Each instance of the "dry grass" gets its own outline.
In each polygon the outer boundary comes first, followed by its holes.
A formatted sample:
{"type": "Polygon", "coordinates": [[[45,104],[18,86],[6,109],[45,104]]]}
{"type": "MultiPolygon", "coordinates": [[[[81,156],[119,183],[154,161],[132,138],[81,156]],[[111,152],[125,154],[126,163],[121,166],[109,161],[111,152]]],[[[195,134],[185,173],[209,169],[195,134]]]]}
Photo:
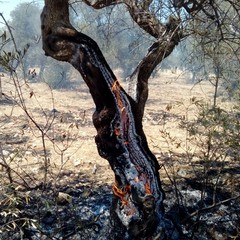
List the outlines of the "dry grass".
{"type": "MultiPolygon", "coordinates": [[[[46,143],[49,162],[51,166],[50,173],[54,173],[52,176],[55,180],[60,172],[67,171],[73,174],[80,172],[86,172],[96,181],[112,183],[113,179],[113,175],[108,165],[107,161],[99,157],[95,144],[94,139],[96,132],[91,121],[91,117],[94,110],[94,105],[87,88],[83,83],[79,83],[79,88],[76,90],[51,90],[45,83],[31,83],[27,84],[21,83],[26,106],[31,116],[38,125],[43,129],[47,127],[51,121],[51,126],[46,133],[46,143]],[[53,115],[56,109],[55,118],[53,115]]],[[[168,152],[170,147],[161,133],[163,129],[180,142],[185,142],[186,138],[186,131],[179,127],[179,121],[184,118],[192,119],[196,117],[197,109],[189,102],[193,97],[199,100],[203,99],[208,102],[212,102],[214,89],[210,83],[202,83],[194,86],[187,83],[189,76],[185,73],[178,71],[174,74],[169,71],[159,73],[159,77],[149,80],[149,86],[150,92],[145,111],[144,124],[144,128],[149,141],[150,147],[157,156],[160,162],[162,154],[168,152]]],[[[19,169],[35,176],[40,175],[42,179],[43,165],[43,146],[40,132],[29,119],[21,108],[15,104],[0,104],[0,117],[1,121],[0,125],[1,133],[0,133],[2,149],[15,156],[11,163],[19,169]]],[[[14,98],[16,94],[14,86],[9,78],[5,77],[3,80],[3,93],[14,98]]],[[[170,150],[182,153],[186,146],[181,148],[170,150]]],[[[231,103],[225,102],[225,107],[231,107],[231,103]]]]}

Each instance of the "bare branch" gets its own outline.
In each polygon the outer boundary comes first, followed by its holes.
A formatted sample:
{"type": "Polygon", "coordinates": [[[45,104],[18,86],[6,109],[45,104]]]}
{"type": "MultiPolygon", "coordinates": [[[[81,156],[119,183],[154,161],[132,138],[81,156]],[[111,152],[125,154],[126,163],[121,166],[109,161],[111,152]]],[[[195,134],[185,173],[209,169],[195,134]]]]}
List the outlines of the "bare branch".
{"type": "Polygon", "coordinates": [[[132,18],[139,26],[141,28],[154,37],[157,38],[165,31],[164,25],[160,23],[158,19],[156,17],[149,9],[150,5],[152,2],[152,0],[145,1],[141,1],[123,0],[83,0],[86,4],[96,9],[100,9],[111,5],[121,4],[125,4],[128,8],[128,10],[132,18]]]}
{"type": "Polygon", "coordinates": [[[205,207],[193,212],[194,213],[192,213],[186,218],[182,221],[183,223],[187,221],[191,218],[201,213],[201,212],[208,211],[212,209],[227,203],[231,201],[232,201],[236,200],[240,198],[240,195],[239,195],[229,198],[226,199],[213,204],[205,207]]]}
{"type": "Polygon", "coordinates": [[[145,104],[147,100],[148,96],[148,80],[156,66],[173,51],[174,47],[180,42],[182,36],[181,35],[179,24],[179,19],[174,18],[170,16],[169,21],[166,25],[166,29],[162,37],[157,40],[149,49],[147,55],[143,59],[138,65],[134,71],[128,79],[129,86],[128,87],[128,91],[129,95],[133,98],[137,105],[138,113],[139,120],[142,119],[144,111],[145,104]]]}
{"type": "Polygon", "coordinates": [[[160,38],[166,30],[166,25],[161,22],[157,17],[156,13],[150,10],[150,6],[153,1],[152,0],[146,1],[137,1],[125,0],[124,2],[128,8],[128,10],[132,18],[139,26],[141,28],[149,34],[155,38],[160,38]]]}
{"type": "Polygon", "coordinates": [[[190,14],[194,13],[203,9],[203,4],[208,1],[206,0],[199,0],[201,1],[193,0],[186,0],[188,1],[182,0],[174,0],[173,2],[173,6],[178,9],[183,8],[190,14]]]}
{"type": "Polygon", "coordinates": [[[123,3],[125,1],[115,0],[83,0],[83,2],[92,7],[96,9],[99,9],[112,5],[123,3]]]}

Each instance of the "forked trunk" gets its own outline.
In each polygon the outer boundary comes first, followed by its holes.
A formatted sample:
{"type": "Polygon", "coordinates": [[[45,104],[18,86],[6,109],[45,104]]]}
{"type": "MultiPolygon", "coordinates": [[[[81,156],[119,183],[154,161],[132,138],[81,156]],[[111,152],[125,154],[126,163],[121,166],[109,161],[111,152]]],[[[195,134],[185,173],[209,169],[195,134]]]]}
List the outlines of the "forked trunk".
{"type": "Polygon", "coordinates": [[[97,132],[95,139],[100,156],[108,160],[115,175],[115,182],[113,186],[113,202],[111,212],[111,221],[112,225],[110,235],[111,239],[179,239],[178,233],[171,221],[167,220],[164,215],[164,209],[163,205],[164,193],[161,187],[158,171],[159,167],[158,163],[155,157],[149,149],[142,127],[142,117],[139,117],[143,111],[140,114],[136,103],[123,89],[110,68],[102,54],[98,46],[91,38],[77,31],[70,25],[68,17],[68,0],[46,1],[42,16],[42,26],[43,48],[47,54],[58,60],[70,62],[80,73],[88,86],[96,107],[96,111],[93,115],[93,122],[97,132]]]}

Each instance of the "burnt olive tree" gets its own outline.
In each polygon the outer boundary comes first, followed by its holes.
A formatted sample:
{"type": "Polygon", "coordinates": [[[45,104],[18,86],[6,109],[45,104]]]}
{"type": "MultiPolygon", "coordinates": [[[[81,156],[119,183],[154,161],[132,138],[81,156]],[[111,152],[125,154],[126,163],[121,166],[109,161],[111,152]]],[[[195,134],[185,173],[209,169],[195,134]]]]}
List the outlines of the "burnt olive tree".
{"type": "MultiPolygon", "coordinates": [[[[93,123],[97,131],[95,139],[98,150],[100,156],[108,160],[115,175],[115,182],[113,188],[113,199],[111,211],[111,228],[109,232],[109,237],[115,239],[181,239],[181,233],[172,221],[166,218],[163,205],[164,193],[162,189],[158,172],[159,165],[155,157],[150,150],[143,130],[142,121],[145,106],[148,96],[148,81],[152,72],[159,63],[171,53],[181,40],[196,31],[195,26],[198,21],[204,21],[210,26],[215,25],[220,28],[220,16],[217,5],[218,0],[176,0],[172,1],[138,0],[82,0],[88,5],[96,9],[100,9],[111,5],[124,4],[134,22],[141,28],[152,36],[153,44],[149,48],[145,56],[139,63],[129,78],[129,93],[124,90],[110,68],[96,42],[85,34],[76,30],[69,22],[69,0],[45,0],[45,5],[41,16],[42,40],[45,53],[55,59],[68,62],[79,71],[88,87],[96,106],[96,110],[93,115],[93,123]]],[[[230,6],[234,1],[224,1],[230,6]]]]}

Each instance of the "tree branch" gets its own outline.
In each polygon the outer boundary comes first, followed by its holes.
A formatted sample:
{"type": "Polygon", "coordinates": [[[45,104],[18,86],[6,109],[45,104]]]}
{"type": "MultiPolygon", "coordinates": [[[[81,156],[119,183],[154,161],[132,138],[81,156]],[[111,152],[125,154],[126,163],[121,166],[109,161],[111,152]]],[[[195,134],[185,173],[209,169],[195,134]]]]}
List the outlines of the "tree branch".
{"type": "Polygon", "coordinates": [[[83,0],[83,2],[87,4],[87,5],[92,7],[96,9],[99,9],[112,5],[123,3],[125,1],[117,0],[83,0]]]}
{"type": "Polygon", "coordinates": [[[201,213],[205,211],[208,211],[212,209],[227,203],[231,201],[238,200],[236,199],[240,198],[240,195],[239,195],[232,197],[218,202],[200,209],[193,212],[182,221],[182,223],[184,223],[190,219],[191,218],[195,216],[200,214],[201,213]]]}
{"type": "Polygon", "coordinates": [[[129,0],[125,0],[124,2],[127,6],[130,14],[132,18],[138,25],[141,28],[155,38],[159,38],[164,32],[166,30],[164,24],[161,23],[156,17],[149,9],[149,8],[151,1],[146,2],[148,3],[142,4],[136,4],[135,1],[129,0]]]}
{"type": "Polygon", "coordinates": [[[168,23],[166,25],[166,29],[162,36],[148,49],[148,53],[138,65],[128,79],[128,91],[129,95],[133,98],[137,105],[137,109],[139,121],[141,121],[144,113],[144,109],[148,96],[148,81],[153,71],[159,63],[171,53],[175,47],[180,41],[182,36],[180,31],[179,20],[170,16],[168,23]]]}
{"type": "Polygon", "coordinates": [[[91,0],[84,0],[84,2],[91,6],[95,8],[100,8],[108,6],[114,4],[124,3],[127,7],[130,14],[132,18],[139,26],[141,28],[152,36],[158,40],[149,48],[147,55],[143,58],[134,71],[128,79],[129,86],[128,88],[128,92],[135,102],[136,103],[137,113],[136,115],[138,119],[137,121],[141,122],[143,116],[145,104],[148,97],[148,80],[151,74],[158,64],[172,52],[174,48],[179,42],[181,39],[180,26],[180,21],[174,17],[170,16],[168,22],[165,24],[163,24],[157,19],[155,14],[150,11],[150,6],[153,0],[144,1],[140,1],[124,0],[120,1],[112,0],[107,1],[101,0],[89,1],[91,0]]]}
{"type": "Polygon", "coordinates": [[[123,0],[83,0],[86,4],[96,9],[100,9],[111,5],[121,4],[125,4],[127,7],[130,14],[132,18],[139,26],[141,28],[148,33],[154,37],[157,38],[165,31],[165,27],[164,26],[149,9],[150,5],[152,2],[152,0],[143,1],[123,0]]]}
{"type": "Polygon", "coordinates": [[[87,4],[95,8],[104,7],[114,4],[124,3],[127,7],[130,14],[132,18],[138,25],[141,28],[152,36],[157,39],[155,43],[150,47],[148,52],[146,56],[142,59],[134,71],[128,79],[129,86],[128,88],[128,92],[135,102],[137,106],[137,116],[140,123],[143,116],[145,104],[148,96],[148,80],[151,74],[158,64],[172,52],[174,48],[179,42],[181,39],[180,26],[180,21],[174,17],[170,16],[166,24],[162,24],[157,18],[155,14],[150,11],[150,6],[153,0],[144,1],[140,1],[124,0],[120,1],[108,0],[110,1],[97,0],[93,1],[85,0],[87,4]]]}

